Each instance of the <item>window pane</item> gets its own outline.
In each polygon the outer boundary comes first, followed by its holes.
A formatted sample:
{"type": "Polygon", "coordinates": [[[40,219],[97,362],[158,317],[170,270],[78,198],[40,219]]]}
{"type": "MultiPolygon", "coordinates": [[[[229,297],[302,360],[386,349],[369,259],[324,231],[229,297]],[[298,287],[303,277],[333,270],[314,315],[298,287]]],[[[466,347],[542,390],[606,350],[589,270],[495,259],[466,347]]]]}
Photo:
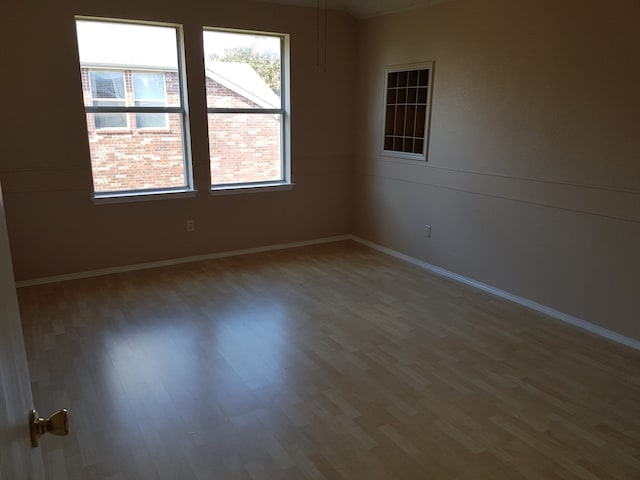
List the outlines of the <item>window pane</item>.
{"type": "MultiPolygon", "coordinates": [[[[118,128],[120,129],[128,127],[127,113],[101,113],[95,115],[95,129],[109,129],[118,128]]],[[[109,99],[101,99],[99,100],[93,100],[93,106],[125,106],[125,100],[109,99]]]]}
{"type": "Polygon", "coordinates": [[[203,34],[205,61],[205,71],[207,87],[207,108],[258,108],[277,109],[281,108],[281,46],[282,40],[279,36],[259,35],[232,32],[206,31],[203,34]]]}
{"type": "MultiPolygon", "coordinates": [[[[143,128],[154,128],[158,129],[167,128],[167,115],[164,113],[136,113],[136,127],[140,129],[143,128]]],[[[164,106],[164,101],[142,100],[135,100],[135,106],[152,107],[160,107],[164,106]]]]}
{"type": "Polygon", "coordinates": [[[105,134],[92,128],[97,117],[109,114],[96,114],[88,113],[87,118],[92,168],[95,192],[114,192],[131,190],[158,189],[178,187],[186,187],[181,122],[180,114],[164,114],[168,119],[168,130],[160,132],[134,130],[117,133],[110,132],[105,134]]]}
{"type": "Polygon", "coordinates": [[[167,114],[163,113],[136,113],[136,126],[138,129],[142,129],[146,128],[151,129],[163,129],[167,128],[167,114]]]}
{"type": "Polygon", "coordinates": [[[211,173],[213,185],[270,181],[278,181],[283,179],[281,156],[281,115],[267,114],[209,114],[209,137],[211,157],[211,173]]]}
{"type": "Polygon", "coordinates": [[[127,114],[123,113],[101,113],[99,114],[95,114],[95,129],[101,129],[128,128],[127,119],[127,114]]]}
{"type": "Polygon", "coordinates": [[[91,93],[93,98],[125,99],[124,75],[123,72],[101,71],[90,71],[91,89],[91,93]]]}
{"type": "MultiPolygon", "coordinates": [[[[95,117],[95,129],[122,128],[126,128],[129,126],[127,120],[127,113],[98,113],[95,117]]],[[[92,105],[100,107],[124,107],[125,103],[124,100],[110,99],[105,98],[100,100],[94,100],[92,105]]]]}
{"type": "Polygon", "coordinates": [[[132,74],[134,97],[135,100],[161,100],[164,106],[165,94],[164,74],[157,72],[133,72],[132,74]]]}

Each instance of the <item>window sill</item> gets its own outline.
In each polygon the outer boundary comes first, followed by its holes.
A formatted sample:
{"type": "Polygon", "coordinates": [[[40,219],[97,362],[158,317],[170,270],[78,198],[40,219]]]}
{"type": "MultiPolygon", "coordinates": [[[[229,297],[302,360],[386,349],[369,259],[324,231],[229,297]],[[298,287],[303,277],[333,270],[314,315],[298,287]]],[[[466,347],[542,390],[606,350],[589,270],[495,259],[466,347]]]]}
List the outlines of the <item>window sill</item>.
{"type": "Polygon", "coordinates": [[[223,186],[217,185],[211,187],[210,193],[212,196],[231,195],[255,193],[264,193],[268,192],[292,190],[295,185],[294,183],[286,182],[272,182],[274,183],[252,184],[236,184],[223,186]]]}
{"type": "Polygon", "coordinates": [[[172,133],[171,129],[167,127],[163,128],[157,127],[159,128],[136,128],[136,132],[138,132],[142,134],[149,134],[147,133],[156,134],[170,134],[172,133]]]}
{"type": "Polygon", "coordinates": [[[113,193],[105,194],[95,193],[92,199],[94,204],[98,205],[107,204],[127,203],[160,200],[170,199],[191,198],[196,196],[198,190],[181,189],[183,190],[156,190],[145,192],[133,192],[113,193]]]}
{"type": "Polygon", "coordinates": [[[93,130],[93,132],[98,135],[103,135],[124,134],[129,134],[133,133],[133,130],[129,128],[97,128],[93,130]]]}
{"type": "Polygon", "coordinates": [[[428,162],[427,154],[421,153],[416,154],[398,151],[381,150],[380,155],[384,157],[393,158],[395,159],[409,161],[413,163],[418,162],[428,162]]]}

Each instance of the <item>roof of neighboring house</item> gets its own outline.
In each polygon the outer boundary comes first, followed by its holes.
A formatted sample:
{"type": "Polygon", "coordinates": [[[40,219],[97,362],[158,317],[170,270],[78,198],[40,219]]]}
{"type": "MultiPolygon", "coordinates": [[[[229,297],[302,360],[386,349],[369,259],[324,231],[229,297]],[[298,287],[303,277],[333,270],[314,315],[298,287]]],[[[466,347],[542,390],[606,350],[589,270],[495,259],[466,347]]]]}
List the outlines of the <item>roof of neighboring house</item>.
{"type": "Polygon", "coordinates": [[[205,70],[207,77],[244,97],[263,108],[268,108],[275,109],[280,108],[281,103],[280,98],[265,82],[262,78],[250,65],[245,63],[223,62],[206,62],[205,70]]]}

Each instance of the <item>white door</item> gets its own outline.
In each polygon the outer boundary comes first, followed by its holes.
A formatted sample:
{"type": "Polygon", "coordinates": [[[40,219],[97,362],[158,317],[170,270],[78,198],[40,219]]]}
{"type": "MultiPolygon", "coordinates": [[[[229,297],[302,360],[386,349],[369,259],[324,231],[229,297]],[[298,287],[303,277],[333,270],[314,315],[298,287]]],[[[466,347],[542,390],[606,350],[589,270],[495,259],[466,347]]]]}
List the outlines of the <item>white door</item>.
{"type": "Polygon", "coordinates": [[[44,468],[40,449],[31,448],[29,425],[29,415],[33,405],[32,395],[17,300],[6,226],[2,193],[0,188],[0,479],[5,480],[32,479],[36,480],[44,479],[44,468]]]}

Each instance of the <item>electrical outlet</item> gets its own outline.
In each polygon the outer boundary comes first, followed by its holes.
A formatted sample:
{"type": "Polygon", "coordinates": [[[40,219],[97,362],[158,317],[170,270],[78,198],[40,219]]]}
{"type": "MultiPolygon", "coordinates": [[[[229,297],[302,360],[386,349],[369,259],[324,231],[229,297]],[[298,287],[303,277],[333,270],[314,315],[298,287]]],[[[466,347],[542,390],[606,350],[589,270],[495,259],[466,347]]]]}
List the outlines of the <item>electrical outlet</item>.
{"type": "Polygon", "coordinates": [[[195,231],[195,221],[193,220],[187,220],[187,232],[191,232],[195,231]]]}
{"type": "Polygon", "coordinates": [[[429,225],[425,225],[424,230],[424,235],[427,239],[431,238],[431,226],[429,225]]]}

